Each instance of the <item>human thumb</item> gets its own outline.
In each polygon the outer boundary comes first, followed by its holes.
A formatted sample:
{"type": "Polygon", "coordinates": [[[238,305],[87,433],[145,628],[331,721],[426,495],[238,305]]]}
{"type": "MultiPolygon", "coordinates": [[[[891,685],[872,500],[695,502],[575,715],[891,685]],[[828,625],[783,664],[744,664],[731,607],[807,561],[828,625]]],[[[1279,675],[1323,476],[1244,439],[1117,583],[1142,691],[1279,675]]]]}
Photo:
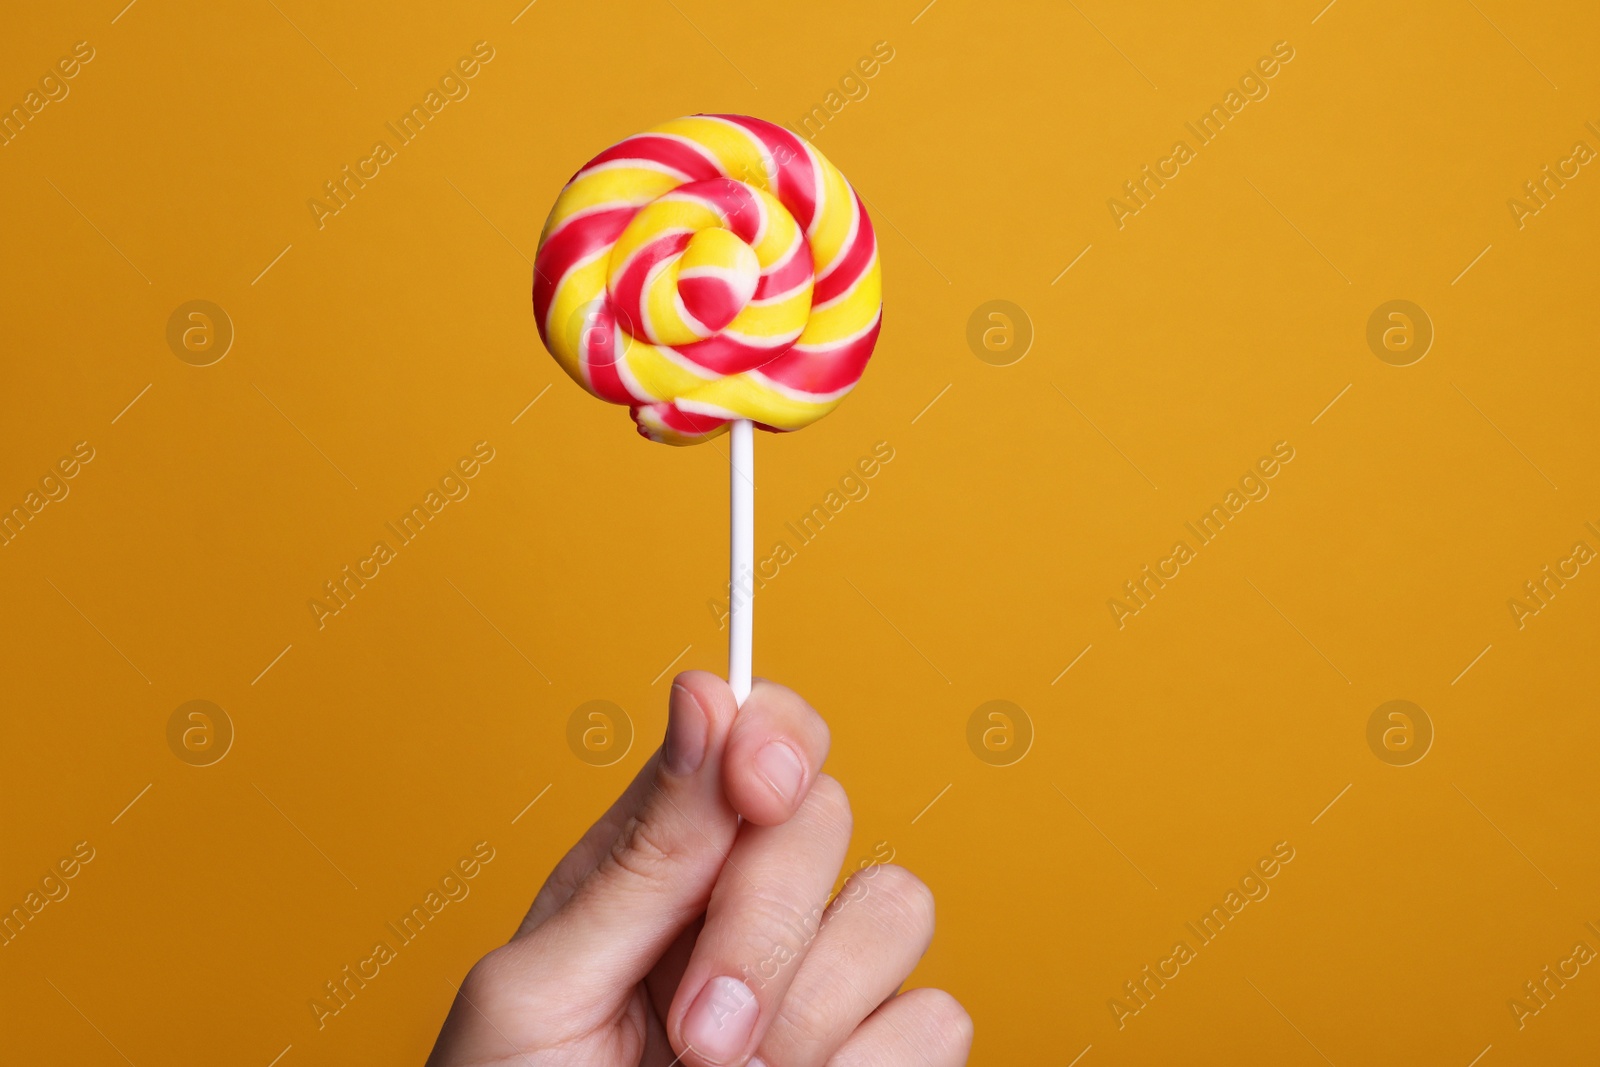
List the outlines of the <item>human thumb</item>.
{"type": "Polygon", "coordinates": [[[647,974],[680,933],[703,913],[738,830],[739,818],[724,794],[721,782],[724,750],[738,707],[726,682],[706,672],[685,672],[672,684],[665,741],[646,769],[651,784],[640,793],[637,807],[623,822],[611,846],[553,916],[500,950],[506,966],[516,969],[519,959],[527,964],[526,980],[550,985],[564,1003],[609,1008],[647,974]]]}

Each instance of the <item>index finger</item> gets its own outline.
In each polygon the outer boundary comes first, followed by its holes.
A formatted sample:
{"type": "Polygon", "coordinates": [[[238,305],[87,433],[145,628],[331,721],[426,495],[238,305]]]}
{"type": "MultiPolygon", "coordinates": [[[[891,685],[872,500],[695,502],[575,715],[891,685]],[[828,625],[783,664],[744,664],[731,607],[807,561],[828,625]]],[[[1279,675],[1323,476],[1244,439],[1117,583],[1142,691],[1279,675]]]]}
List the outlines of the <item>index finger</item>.
{"type": "Polygon", "coordinates": [[[747,821],[760,826],[775,826],[793,817],[816,780],[829,751],[831,734],[821,715],[793,690],[766,679],[757,678],[733,725],[723,766],[723,789],[731,806],[747,821]]]}

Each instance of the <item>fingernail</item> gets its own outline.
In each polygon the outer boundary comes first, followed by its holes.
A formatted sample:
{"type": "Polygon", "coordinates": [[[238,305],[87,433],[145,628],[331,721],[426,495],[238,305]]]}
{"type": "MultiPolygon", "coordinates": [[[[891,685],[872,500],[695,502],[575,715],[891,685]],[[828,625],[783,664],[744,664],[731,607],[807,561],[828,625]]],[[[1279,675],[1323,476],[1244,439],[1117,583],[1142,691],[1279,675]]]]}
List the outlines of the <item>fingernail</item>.
{"type": "Polygon", "coordinates": [[[780,741],[769,741],[755,755],[756,768],[769,784],[786,802],[793,803],[801,788],[804,777],[804,767],[799,758],[790,746],[780,741]]]}
{"type": "Polygon", "coordinates": [[[759,1005],[754,995],[744,983],[731,977],[719,976],[708,982],[693,1002],[683,1022],[682,1035],[685,1043],[703,1058],[714,1063],[725,1063],[735,1059],[748,1043],[759,1014],[759,1005]]]}
{"type": "Polygon", "coordinates": [[[680,776],[694,773],[700,767],[705,755],[709,725],[705,713],[695,696],[685,687],[674,683],[669,699],[669,719],[663,747],[663,757],[665,768],[669,773],[680,776]]]}

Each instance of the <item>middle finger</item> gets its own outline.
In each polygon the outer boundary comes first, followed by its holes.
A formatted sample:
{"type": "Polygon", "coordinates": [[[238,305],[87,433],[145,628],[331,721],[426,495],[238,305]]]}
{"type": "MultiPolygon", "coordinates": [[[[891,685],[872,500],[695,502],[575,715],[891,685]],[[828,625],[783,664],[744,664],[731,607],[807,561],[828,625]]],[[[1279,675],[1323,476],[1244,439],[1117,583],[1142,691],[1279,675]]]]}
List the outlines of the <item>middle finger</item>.
{"type": "Polygon", "coordinates": [[[687,1063],[699,1067],[722,1067],[744,1063],[762,1037],[820,926],[827,900],[849,843],[852,817],[843,788],[831,777],[821,774],[794,817],[779,826],[743,826],[710,899],[705,921],[668,1016],[668,1032],[687,1063]]]}

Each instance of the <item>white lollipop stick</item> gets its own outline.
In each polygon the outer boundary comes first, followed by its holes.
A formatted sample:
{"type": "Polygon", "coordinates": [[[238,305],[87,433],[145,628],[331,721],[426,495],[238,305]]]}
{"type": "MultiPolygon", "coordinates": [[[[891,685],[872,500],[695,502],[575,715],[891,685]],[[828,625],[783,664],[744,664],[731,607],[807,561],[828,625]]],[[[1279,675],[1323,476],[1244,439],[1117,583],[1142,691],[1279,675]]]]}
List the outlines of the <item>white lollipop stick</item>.
{"type": "Polygon", "coordinates": [[[749,420],[739,419],[731,424],[730,501],[729,682],[738,703],[741,707],[751,690],[753,632],[754,485],[753,426],[749,420]]]}

